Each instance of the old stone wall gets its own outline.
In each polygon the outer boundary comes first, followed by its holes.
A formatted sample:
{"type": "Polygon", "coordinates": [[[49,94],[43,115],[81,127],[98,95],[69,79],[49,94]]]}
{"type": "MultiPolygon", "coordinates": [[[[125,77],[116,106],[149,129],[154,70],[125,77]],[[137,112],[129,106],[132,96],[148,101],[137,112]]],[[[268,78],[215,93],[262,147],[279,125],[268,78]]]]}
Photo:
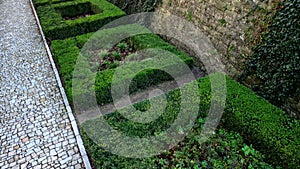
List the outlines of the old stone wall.
{"type": "MultiPolygon", "coordinates": [[[[222,57],[223,64],[226,65],[226,71],[231,77],[236,78],[241,74],[252,51],[252,47],[260,42],[264,33],[268,31],[267,27],[269,24],[271,18],[275,12],[278,4],[281,0],[201,0],[121,0],[108,0],[123,10],[128,14],[143,12],[155,11],[167,14],[172,14],[187,20],[197,26],[211,41],[218,52],[222,57]]],[[[177,40],[163,37],[168,41],[192,55],[194,55],[193,51],[185,46],[177,40]]]]}
{"type": "MultiPolygon", "coordinates": [[[[226,65],[225,71],[233,78],[237,78],[242,72],[246,62],[251,54],[251,50],[254,45],[260,42],[262,34],[260,33],[267,31],[267,27],[270,21],[271,16],[275,13],[275,8],[279,1],[277,0],[267,0],[263,2],[259,2],[248,0],[163,0],[156,11],[168,14],[172,14],[188,20],[198,27],[206,35],[207,35],[221,56],[223,64],[226,65]]],[[[175,40],[171,39],[167,39],[179,47],[192,54],[194,53],[189,49],[183,46],[175,40]]]]}

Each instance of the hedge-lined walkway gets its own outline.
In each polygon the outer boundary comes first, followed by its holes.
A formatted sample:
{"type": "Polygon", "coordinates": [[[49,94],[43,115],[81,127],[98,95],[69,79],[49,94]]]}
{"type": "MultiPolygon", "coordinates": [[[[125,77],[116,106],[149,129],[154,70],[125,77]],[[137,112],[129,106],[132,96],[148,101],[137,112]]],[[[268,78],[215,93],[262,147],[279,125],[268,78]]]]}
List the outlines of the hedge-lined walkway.
{"type": "Polygon", "coordinates": [[[0,5],[0,95],[0,168],[84,168],[90,165],[85,161],[87,160],[84,148],[73,117],[63,97],[60,83],[57,79],[55,71],[52,67],[52,63],[49,59],[29,0],[1,0],[0,5]]]}

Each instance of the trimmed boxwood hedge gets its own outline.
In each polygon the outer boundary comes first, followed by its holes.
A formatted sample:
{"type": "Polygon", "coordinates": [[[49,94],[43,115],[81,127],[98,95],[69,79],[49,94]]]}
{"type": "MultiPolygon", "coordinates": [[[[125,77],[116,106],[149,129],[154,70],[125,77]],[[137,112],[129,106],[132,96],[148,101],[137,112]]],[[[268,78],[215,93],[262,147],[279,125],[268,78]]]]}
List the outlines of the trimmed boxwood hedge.
{"type": "Polygon", "coordinates": [[[72,1],[64,2],[52,4],[46,4],[42,6],[37,6],[37,12],[39,16],[44,33],[46,37],[52,40],[57,39],[62,39],[87,33],[96,31],[106,24],[120,17],[125,15],[125,13],[117,7],[110,3],[104,0],[76,0],[72,1]],[[72,20],[64,20],[63,15],[74,16],[83,14],[92,12],[96,14],[72,20]]]}
{"type": "Polygon", "coordinates": [[[48,4],[54,4],[62,2],[70,1],[74,1],[72,0],[33,0],[34,6],[36,7],[48,4]]]}
{"type": "MultiPolygon", "coordinates": [[[[201,129],[201,120],[199,117],[199,121],[195,126],[193,131],[189,133],[188,137],[172,149],[156,156],[145,158],[127,158],[113,154],[105,150],[95,143],[89,137],[84,131],[84,128],[80,128],[83,132],[83,141],[88,152],[97,168],[134,169],[138,168],[141,169],[168,169],[172,168],[177,169],[181,168],[188,169],[192,168],[197,169],[203,169],[220,168],[229,169],[252,168],[274,169],[271,165],[264,162],[265,160],[263,154],[254,149],[251,145],[249,146],[245,144],[242,138],[238,133],[231,131],[230,132],[223,129],[218,129],[218,131],[203,144],[198,143],[195,136],[201,129]]],[[[118,119],[118,116],[114,117],[111,116],[106,118],[109,122],[113,122],[118,119]]],[[[126,121],[122,121],[123,124],[118,126],[119,127],[125,126],[130,128],[131,124],[126,121]]],[[[90,125],[98,125],[97,120],[93,122],[89,122],[90,125]]],[[[139,130],[142,132],[146,130],[139,130]]]]}
{"type": "MultiPolygon", "coordinates": [[[[93,34],[92,32],[88,34],[82,35],[75,37],[70,38],[63,40],[56,40],[52,41],[52,50],[56,61],[60,70],[60,75],[61,75],[66,88],[68,98],[72,103],[72,95],[83,99],[82,102],[84,103],[88,102],[85,95],[86,91],[72,92],[72,75],[77,58],[79,54],[80,50],[93,34]]],[[[159,48],[171,52],[177,56],[191,68],[193,64],[193,59],[185,53],[178,50],[173,46],[164,41],[156,35],[152,34],[142,34],[131,37],[127,40],[134,45],[136,50],[141,50],[145,48],[159,48]]],[[[162,71],[155,69],[148,69],[137,74],[134,78],[130,74],[124,78],[133,79],[130,88],[130,93],[132,93],[152,85],[158,84],[164,81],[172,80],[172,77],[162,71]]],[[[112,78],[116,69],[112,68],[97,73],[94,86],[95,91],[98,104],[104,104],[112,102],[111,91],[111,84],[112,78]]],[[[174,67],[175,63],[174,61],[170,60],[167,66],[174,67]]],[[[114,28],[112,28],[110,32],[114,33],[114,28]]],[[[126,29],[129,27],[125,26],[121,27],[126,29]]],[[[120,30],[117,27],[116,30],[120,30]]],[[[132,64],[137,64],[133,62],[132,64]]]]}
{"type": "MultiPolygon", "coordinates": [[[[267,161],[275,165],[281,166],[284,168],[296,168],[300,163],[300,125],[298,121],[287,116],[284,112],[261,97],[256,95],[254,92],[242,85],[227,77],[227,98],[225,111],[221,125],[230,130],[233,130],[239,133],[258,150],[266,155],[267,161]]],[[[209,96],[210,86],[210,82],[208,78],[200,79],[200,96],[209,96]]]]}
{"type": "MultiPolygon", "coordinates": [[[[264,154],[268,163],[285,168],[296,168],[300,162],[300,154],[299,150],[300,140],[300,126],[299,121],[291,119],[281,110],[271,104],[266,100],[257,95],[252,91],[233,80],[228,77],[226,78],[227,90],[227,100],[224,114],[221,121],[220,127],[230,131],[234,131],[240,133],[246,141],[247,145],[252,144],[254,148],[264,154]]],[[[178,89],[167,94],[168,104],[166,110],[160,118],[148,124],[142,124],[133,122],[123,117],[117,111],[104,117],[110,126],[130,136],[136,136],[143,137],[164,131],[174,120],[178,111],[178,98],[178,89]]],[[[125,158],[121,159],[114,156],[109,153],[104,151],[98,147],[88,139],[89,135],[84,135],[84,139],[90,152],[98,165],[108,165],[116,161],[129,165],[130,164],[125,158]],[[104,159],[108,163],[104,163],[97,158],[104,159]],[[107,155],[107,158],[100,157],[103,153],[107,155]]],[[[210,106],[210,102],[211,94],[210,95],[211,86],[209,77],[198,79],[200,99],[201,97],[200,105],[199,118],[195,125],[197,129],[198,122],[205,122],[203,118],[208,111],[210,106]]],[[[99,132],[97,125],[97,119],[93,119],[82,124],[82,130],[86,132],[99,132]]],[[[149,102],[143,101],[144,102],[135,104],[135,107],[140,110],[147,109],[149,102]]],[[[192,140],[186,142],[180,143],[181,150],[177,150],[182,155],[186,153],[181,151],[192,140]]],[[[154,162],[149,159],[145,159],[142,164],[148,163],[154,162]]],[[[193,128],[192,133],[198,133],[200,130],[193,128]]],[[[193,159],[188,155],[182,158],[189,158],[188,162],[193,159]]],[[[265,168],[265,166],[251,166],[255,168],[265,168]]],[[[224,161],[220,166],[229,165],[224,161]]],[[[188,152],[192,152],[193,148],[187,148],[188,152]]],[[[193,137],[188,136],[186,140],[193,139],[193,137]]],[[[173,156],[175,159],[181,157],[173,156]]],[[[252,158],[245,158],[246,161],[252,158]]],[[[140,163],[140,161],[135,161],[135,163],[140,163]]],[[[193,144],[197,144],[196,140],[193,144]]],[[[224,152],[217,152],[223,154],[224,152]]]]}

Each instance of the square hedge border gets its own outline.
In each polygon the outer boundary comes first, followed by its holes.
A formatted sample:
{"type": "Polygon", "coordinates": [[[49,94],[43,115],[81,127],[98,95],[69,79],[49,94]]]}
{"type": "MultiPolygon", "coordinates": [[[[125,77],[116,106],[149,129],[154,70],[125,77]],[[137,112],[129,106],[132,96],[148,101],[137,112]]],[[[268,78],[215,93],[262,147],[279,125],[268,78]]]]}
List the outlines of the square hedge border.
{"type": "Polygon", "coordinates": [[[76,0],[72,1],[57,3],[49,3],[45,5],[37,7],[37,11],[45,36],[51,40],[62,39],[88,33],[96,31],[106,24],[116,19],[125,15],[125,13],[117,7],[110,3],[104,0],[76,0]],[[76,13],[83,14],[90,11],[96,14],[72,20],[64,20],[63,15],[75,16],[76,13]]]}
{"type": "MultiPolygon", "coordinates": [[[[72,91],[72,76],[74,68],[76,61],[81,49],[86,42],[90,39],[93,33],[89,33],[87,34],[81,35],[74,37],[69,38],[62,40],[56,40],[52,41],[52,50],[54,54],[54,58],[59,68],[60,74],[63,80],[68,98],[71,103],[73,103],[72,99],[72,95],[83,98],[82,99],[83,106],[88,106],[90,96],[84,94],[89,92],[81,90],[82,91],[72,91]]],[[[146,48],[159,48],[171,52],[177,56],[191,68],[194,62],[192,57],[185,53],[176,49],[176,47],[171,45],[163,40],[158,36],[154,34],[144,34],[130,37],[130,41],[137,45],[135,46],[136,50],[142,50],[146,48]]],[[[98,72],[96,76],[94,88],[96,95],[98,104],[106,104],[112,102],[111,92],[111,84],[116,68],[112,68],[102,71],[98,72]]],[[[133,93],[141,89],[154,85],[158,84],[165,81],[172,80],[170,76],[166,76],[166,74],[156,69],[147,69],[147,70],[137,74],[137,76],[135,76],[130,89],[130,93],[133,93]]],[[[139,29],[147,29],[141,26],[131,25],[126,25],[118,27],[109,29],[108,28],[109,32],[103,32],[103,35],[99,34],[96,36],[105,36],[107,37],[118,36],[116,33],[121,30],[122,31],[129,32],[127,31],[135,32],[139,29]]],[[[174,67],[175,62],[169,61],[166,66],[170,67],[174,67]]],[[[128,72],[129,76],[124,76],[124,79],[129,79],[133,78],[128,72]]]]}

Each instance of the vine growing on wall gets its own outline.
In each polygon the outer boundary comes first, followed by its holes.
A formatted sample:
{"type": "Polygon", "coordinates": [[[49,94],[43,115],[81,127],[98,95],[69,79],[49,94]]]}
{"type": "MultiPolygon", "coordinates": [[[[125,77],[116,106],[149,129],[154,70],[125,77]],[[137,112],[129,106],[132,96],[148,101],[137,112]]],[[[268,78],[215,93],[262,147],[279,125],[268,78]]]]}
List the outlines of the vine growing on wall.
{"type": "Polygon", "coordinates": [[[299,54],[300,50],[300,0],[288,0],[281,4],[281,8],[276,13],[269,28],[269,32],[264,35],[262,43],[254,48],[254,52],[249,61],[244,74],[242,75],[240,80],[245,82],[245,80],[250,77],[254,82],[252,85],[252,89],[260,95],[267,99],[274,104],[278,106],[282,106],[288,97],[300,97],[300,58],[299,54]]]}

